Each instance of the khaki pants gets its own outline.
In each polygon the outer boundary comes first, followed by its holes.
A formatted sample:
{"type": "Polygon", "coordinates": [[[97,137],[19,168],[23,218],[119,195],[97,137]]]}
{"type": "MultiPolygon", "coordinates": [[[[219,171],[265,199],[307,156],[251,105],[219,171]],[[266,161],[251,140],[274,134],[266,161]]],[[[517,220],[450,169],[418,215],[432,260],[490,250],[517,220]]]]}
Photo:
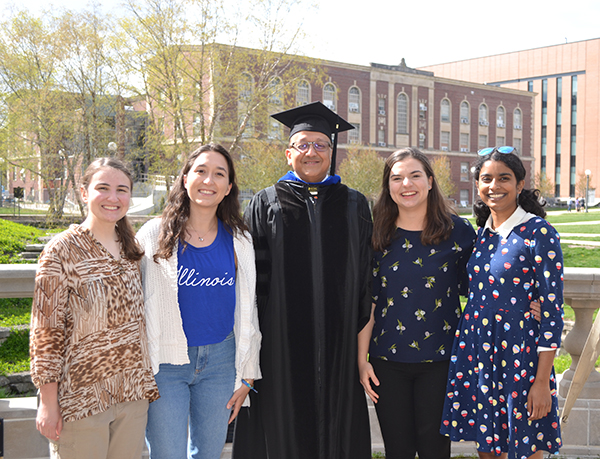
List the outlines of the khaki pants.
{"type": "Polygon", "coordinates": [[[117,404],[110,407],[107,411],[76,421],[64,423],[58,442],[50,441],[50,455],[52,459],[140,459],[143,450],[145,429],[147,420],[148,400],[142,400],[117,404]]]}

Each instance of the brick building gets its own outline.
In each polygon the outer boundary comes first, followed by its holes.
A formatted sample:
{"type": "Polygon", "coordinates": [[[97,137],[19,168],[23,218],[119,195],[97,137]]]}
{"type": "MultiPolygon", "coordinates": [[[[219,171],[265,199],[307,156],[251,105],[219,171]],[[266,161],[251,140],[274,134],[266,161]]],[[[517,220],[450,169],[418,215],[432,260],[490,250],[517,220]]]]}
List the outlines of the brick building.
{"type": "Polygon", "coordinates": [[[585,171],[590,170],[591,188],[595,188],[600,174],[600,38],[459,61],[425,67],[424,69],[443,77],[482,83],[492,86],[530,91],[534,95],[533,152],[536,162],[535,171],[544,173],[555,185],[555,196],[564,198],[581,194],[581,184],[586,181],[585,171]]]}

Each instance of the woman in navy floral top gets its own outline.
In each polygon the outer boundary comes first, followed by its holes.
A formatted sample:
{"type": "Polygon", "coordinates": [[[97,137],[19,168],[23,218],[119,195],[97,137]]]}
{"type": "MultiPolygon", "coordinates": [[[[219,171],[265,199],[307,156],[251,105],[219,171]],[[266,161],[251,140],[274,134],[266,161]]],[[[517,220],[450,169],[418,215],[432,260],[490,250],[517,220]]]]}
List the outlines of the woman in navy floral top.
{"type": "Polygon", "coordinates": [[[465,267],[472,250],[475,233],[469,222],[456,216],[441,193],[429,161],[425,155],[416,149],[407,148],[393,153],[386,161],[382,183],[382,190],[374,208],[373,244],[376,251],[373,269],[373,310],[370,322],[359,334],[359,365],[361,382],[375,405],[384,440],[387,458],[414,458],[417,452],[420,459],[435,459],[450,457],[450,440],[439,433],[451,348],[460,313],[459,293],[466,294],[467,280],[465,267]]]}

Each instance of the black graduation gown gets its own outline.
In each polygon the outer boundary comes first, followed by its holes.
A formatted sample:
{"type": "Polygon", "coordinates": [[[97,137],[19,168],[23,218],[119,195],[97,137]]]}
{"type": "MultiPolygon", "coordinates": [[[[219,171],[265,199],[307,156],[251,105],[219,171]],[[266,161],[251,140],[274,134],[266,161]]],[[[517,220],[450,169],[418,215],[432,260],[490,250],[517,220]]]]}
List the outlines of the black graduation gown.
{"type": "Polygon", "coordinates": [[[342,184],[318,186],[318,199],[311,201],[307,184],[286,180],[256,194],[245,213],[253,237],[256,251],[258,312],[262,335],[261,364],[263,378],[255,383],[258,394],[251,392],[251,408],[242,410],[237,421],[233,450],[233,459],[367,459],[371,457],[370,429],[365,395],[359,380],[357,364],[357,334],[368,321],[371,308],[370,272],[371,260],[370,240],[372,228],[370,211],[365,196],[342,184]]]}

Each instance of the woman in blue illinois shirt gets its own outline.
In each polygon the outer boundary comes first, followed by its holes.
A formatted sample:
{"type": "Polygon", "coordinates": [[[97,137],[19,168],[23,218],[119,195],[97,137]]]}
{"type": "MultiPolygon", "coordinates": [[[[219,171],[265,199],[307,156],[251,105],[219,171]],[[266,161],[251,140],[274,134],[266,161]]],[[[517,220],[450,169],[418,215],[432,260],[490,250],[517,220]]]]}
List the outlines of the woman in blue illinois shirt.
{"type": "Polygon", "coordinates": [[[361,382],[375,405],[384,440],[387,458],[414,458],[417,452],[420,459],[438,459],[450,456],[450,440],[439,433],[451,347],[460,315],[459,293],[466,294],[467,280],[465,266],[473,247],[475,232],[469,222],[456,216],[449,207],[438,186],[430,163],[426,156],[416,149],[407,148],[393,153],[385,162],[381,193],[374,207],[373,245],[376,251],[373,270],[373,309],[370,321],[359,335],[359,366],[361,382]]]}
{"type": "Polygon", "coordinates": [[[541,459],[544,451],[556,454],[561,445],[556,384],[553,368],[554,353],[560,346],[562,326],[563,283],[562,258],[559,236],[544,218],[546,213],[539,201],[540,191],[525,189],[526,169],[512,147],[499,147],[481,150],[475,173],[480,201],[474,208],[479,228],[473,253],[468,263],[469,283],[469,299],[458,328],[453,348],[441,431],[455,441],[476,441],[480,458],[523,459],[528,457],[541,459]],[[533,319],[528,306],[532,298],[538,298],[541,305],[541,319],[539,323],[533,319]]]}
{"type": "Polygon", "coordinates": [[[136,235],[145,252],[142,268],[150,358],[161,398],[150,405],[146,435],[151,459],[177,459],[184,458],[219,459],[225,442],[228,423],[237,415],[255,379],[261,378],[258,362],[261,342],[255,300],[255,265],[253,244],[241,216],[233,162],[228,152],[219,144],[207,144],[191,153],[174,184],[161,219],[151,220],[136,235]]]}

